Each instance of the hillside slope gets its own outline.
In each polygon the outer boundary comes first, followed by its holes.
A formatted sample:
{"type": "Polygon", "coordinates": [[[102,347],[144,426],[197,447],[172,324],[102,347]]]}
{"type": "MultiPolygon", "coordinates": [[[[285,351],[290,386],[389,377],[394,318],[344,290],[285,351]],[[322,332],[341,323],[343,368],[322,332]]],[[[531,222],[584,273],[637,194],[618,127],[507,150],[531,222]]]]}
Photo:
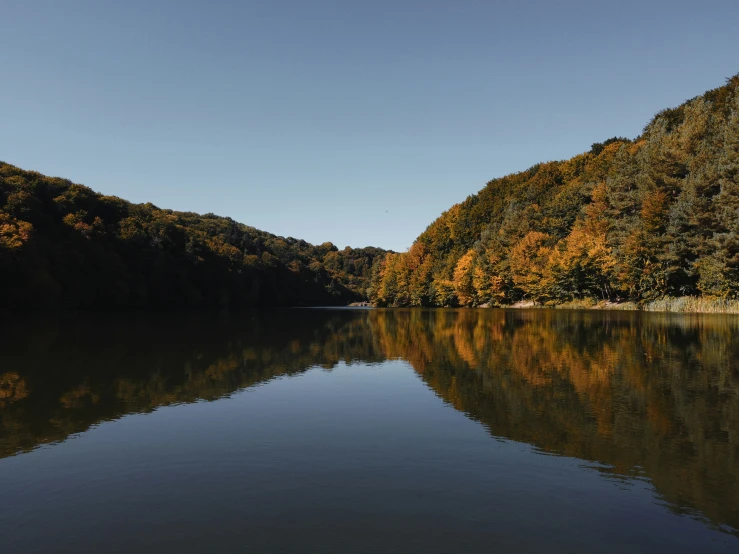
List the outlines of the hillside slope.
{"type": "Polygon", "coordinates": [[[99,194],[84,186],[31,172],[0,162],[0,309],[138,309],[209,308],[265,306],[341,305],[365,298],[373,261],[386,252],[376,248],[338,250],[331,242],[316,246],[301,240],[279,237],[222,217],[164,210],[150,204],[133,204],[118,198],[99,194]]]}
{"type": "Polygon", "coordinates": [[[716,298],[739,298],[739,74],[728,80],[725,85],[656,115],[637,139],[612,138],[567,161],[541,163],[523,172],[490,181],[484,189],[446,211],[421,234],[407,253],[389,254],[374,272],[370,297],[380,306],[444,306],[505,305],[524,300],[553,305],[584,298],[644,302],[659,298],[698,295],[716,298]]]}

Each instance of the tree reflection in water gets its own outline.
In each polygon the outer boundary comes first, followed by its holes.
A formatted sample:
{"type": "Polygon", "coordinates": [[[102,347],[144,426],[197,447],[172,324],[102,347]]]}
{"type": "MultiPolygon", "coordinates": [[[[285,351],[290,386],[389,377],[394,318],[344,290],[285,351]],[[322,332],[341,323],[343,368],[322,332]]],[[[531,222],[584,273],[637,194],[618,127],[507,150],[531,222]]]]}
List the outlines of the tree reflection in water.
{"type": "Polygon", "coordinates": [[[620,478],[646,478],[671,509],[685,512],[712,524],[739,529],[739,318],[732,316],[682,315],[611,312],[408,309],[404,310],[284,310],[230,318],[188,317],[80,317],[23,321],[6,330],[0,349],[0,456],[9,456],[80,433],[99,422],[176,403],[213,400],[279,376],[292,375],[314,367],[332,368],[340,362],[379,362],[389,359],[405,359],[440,399],[485,425],[493,436],[531,444],[542,452],[565,455],[596,463],[603,473],[620,478]]]}

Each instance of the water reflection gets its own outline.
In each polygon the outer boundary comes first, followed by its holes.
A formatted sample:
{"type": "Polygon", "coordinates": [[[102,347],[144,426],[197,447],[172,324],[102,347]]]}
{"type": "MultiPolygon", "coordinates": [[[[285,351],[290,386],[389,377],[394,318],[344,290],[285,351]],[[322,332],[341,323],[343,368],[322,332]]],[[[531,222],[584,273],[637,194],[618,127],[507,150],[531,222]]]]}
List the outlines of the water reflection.
{"type": "Polygon", "coordinates": [[[493,436],[528,443],[545,453],[567,455],[595,463],[605,475],[618,479],[648,478],[671,510],[682,511],[732,533],[739,525],[739,318],[728,316],[680,316],[664,314],[477,310],[287,310],[237,318],[75,318],[26,321],[5,329],[0,347],[0,456],[8,456],[85,431],[89,426],[133,412],[146,412],[168,404],[216,399],[281,375],[291,375],[316,366],[331,368],[340,362],[378,362],[395,358],[406,360],[441,399],[486,426],[493,436]]]}

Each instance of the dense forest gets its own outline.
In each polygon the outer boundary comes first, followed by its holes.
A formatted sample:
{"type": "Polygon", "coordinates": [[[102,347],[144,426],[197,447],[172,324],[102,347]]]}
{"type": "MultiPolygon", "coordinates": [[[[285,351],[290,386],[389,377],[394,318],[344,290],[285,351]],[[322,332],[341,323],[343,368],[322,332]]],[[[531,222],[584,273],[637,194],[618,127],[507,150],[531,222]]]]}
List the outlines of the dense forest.
{"type": "Polygon", "coordinates": [[[444,213],[419,236],[407,253],[395,253],[372,247],[338,250],[331,242],[316,246],[301,240],[276,236],[222,217],[172,211],[96,193],[87,187],[0,163],[0,311],[33,308],[155,309],[269,306],[340,305],[369,298],[378,306],[502,306],[525,302],[548,306],[595,302],[644,304],[662,299],[696,297],[726,301],[739,300],[739,74],[720,87],[656,115],[635,140],[614,137],[569,160],[537,164],[526,171],[490,181],[484,189],[444,213]]]}
{"type": "Polygon", "coordinates": [[[725,85],[656,115],[635,140],[617,137],[593,145],[590,151],[566,161],[537,164],[526,171],[490,181],[485,188],[445,212],[424,231],[406,253],[389,253],[374,270],[370,295],[379,306],[452,306],[509,305],[524,301],[547,306],[586,301],[645,303],[669,297],[703,297],[725,301],[739,298],[739,74],[729,79],[725,85]]]}
{"type": "Polygon", "coordinates": [[[116,197],[101,195],[82,185],[28,171],[0,162],[0,311],[30,308],[57,309],[166,309],[235,308],[253,306],[341,305],[366,298],[373,262],[386,252],[377,248],[339,249],[331,243],[315,246],[301,240],[276,236],[213,214],[200,215],[161,209],[151,204],[133,204],[116,197]]]}
{"type": "Polygon", "coordinates": [[[739,482],[734,477],[739,458],[739,372],[739,318],[626,312],[599,313],[562,311],[380,309],[269,311],[258,317],[219,317],[151,315],[81,315],[17,320],[0,338],[0,457],[8,456],[82,432],[101,421],[115,419],[131,412],[147,412],[166,405],[222,398],[239,389],[319,367],[330,369],[341,363],[375,363],[389,359],[407,360],[422,381],[446,403],[486,426],[492,436],[531,444],[542,451],[597,462],[593,467],[622,486],[624,477],[650,480],[661,500],[672,508],[739,530],[739,482]]]}

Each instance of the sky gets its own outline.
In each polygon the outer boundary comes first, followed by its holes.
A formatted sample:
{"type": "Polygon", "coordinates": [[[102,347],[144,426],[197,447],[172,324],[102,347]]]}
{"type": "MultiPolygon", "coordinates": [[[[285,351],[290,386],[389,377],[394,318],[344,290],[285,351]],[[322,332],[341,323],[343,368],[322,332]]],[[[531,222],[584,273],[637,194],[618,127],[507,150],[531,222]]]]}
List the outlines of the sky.
{"type": "Polygon", "coordinates": [[[481,189],[491,179],[525,169],[539,162],[571,157],[612,136],[636,137],[656,112],[719,86],[739,71],[739,0],[669,1],[374,1],[149,1],[0,0],[2,27],[0,34],[0,161],[81,183],[103,193],[172,209],[222,215],[275,234],[352,247],[377,246],[402,251],[443,211],[481,189]]]}

